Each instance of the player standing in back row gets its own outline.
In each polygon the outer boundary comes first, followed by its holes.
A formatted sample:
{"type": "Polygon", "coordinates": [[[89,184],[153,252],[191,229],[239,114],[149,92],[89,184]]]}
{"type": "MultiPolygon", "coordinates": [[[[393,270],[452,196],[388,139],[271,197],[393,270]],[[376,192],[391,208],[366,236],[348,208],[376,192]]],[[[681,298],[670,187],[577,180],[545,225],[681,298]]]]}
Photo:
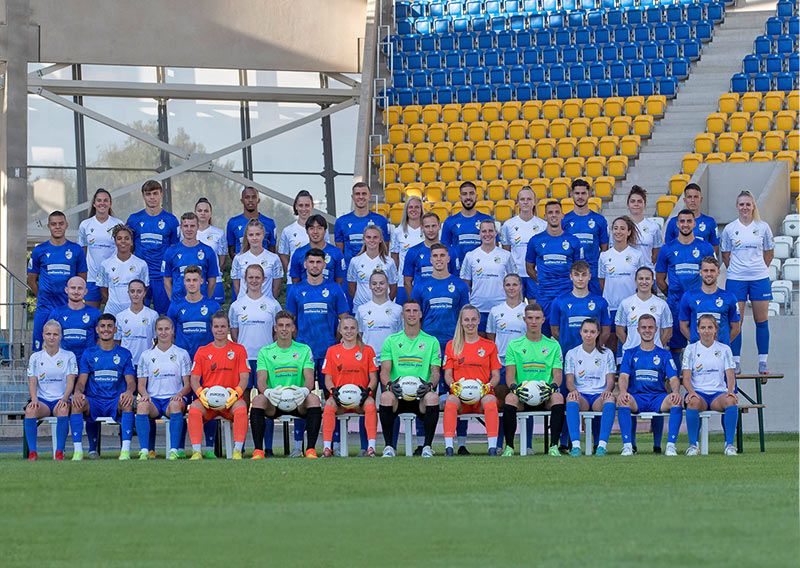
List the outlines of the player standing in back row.
{"type": "Polygon", "coordinates": [[[385,217],[369,210],[371,194],[368,184],[362,182],[356,182],[352,188],[352,199],[354,208],[352,212],[337,218],[334,227],[334,239],[336,246],[344,253],[345,267],[349,266],[351,259],[360,253],[364,242],[363,238],[366,227],[374,225],[380,228],[384,242],[389,242],[391,237],[388,230],[388,225],[385,217]]]}
{"type": "Polygon", "coordinates": [[[92,201],[89,217],[80,223],[78,243],[84,248],[87,262],[87,292],[85,300],[88,305],[98,309],[102,301],[98,282],[98,274],[102,263],[114,254],[115,246],[111,231],[123,221],[113,216],[111,195],[107,190],[100,188],[95,191],[92,201]]]}
{"type": "Polygon", "coordinates": [[[453,249],[457,256],[457,265],[461,266],[467,253],[479,247],[481,242],[480,235],[480,223],[485,220],[494,221],[491,217],[479,211],[475,208],[477,201],[477,189],[474,183],[465,180],[460,186],[459,191],[462,211],[448,217],[444,222],[442,229],[441,242],[446,246],[453,249]]]}
{"type": "Polygon", "coordinates": [[[590,187],[587,181],[580,179],[575,179],[571,186],[571,195],[574,205],[573,210],[563,216],[562,226],[566,232],[576,237],[580,242],[583,249],[584,258],[589,264],[591,271],[591,279],[589,283],[589,291],[595,294],[601,294],[598,278],[598,264],[600,253],[608,249],[609,239],[609,234],[607,222],[601,214],[591,211],[589,207],[590,187]]]}
{"type": "Polygon", "coordinates": [[[263,247],[275,253],[276,243],[276,226],[274,220],[262,214],[258,210],[260,199],[258,191],[253,187],[245,187],[242,191],[240,200],[243,206],[243,213],[231,218],[228,222],[226,228],[226,236],[228,247],[228,255],[232,259],[241,251],[247,225],[250,220],[257,219],[265,228],[263,247]]]}
{"type": "Polygon", "coordinates": [[[517,272],[522,280],[524,287],[522,291],[524,298],[535,299],[537,294],[533,281],[527,274],[525,257],[528,243],[533,236],[546,230],[547,226],[546,222],[534,215],[535,201],[535,194],[528,185],[519,190],[517,197],[517,204],[519,208],[519,214],[505,222],[502,226],[500,233],[500,241],[503,247],[511,252],[517,272]]]}

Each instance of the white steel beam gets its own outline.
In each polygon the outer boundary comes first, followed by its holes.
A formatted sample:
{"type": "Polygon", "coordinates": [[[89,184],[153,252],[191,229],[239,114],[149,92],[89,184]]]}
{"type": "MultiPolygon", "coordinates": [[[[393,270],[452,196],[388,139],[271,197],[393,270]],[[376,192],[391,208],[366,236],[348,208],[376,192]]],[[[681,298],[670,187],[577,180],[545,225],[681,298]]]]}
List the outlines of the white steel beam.
{"type": "Polygon", "coordinates": [[[356,89],[360,88],[361,84],[360,81],[347,76],[341,73],[333,72],[324,72],[323,74],[336,81],[356,89]]]}
{"type": "Polygon", "coordinates": [[[70,67],[70,64],[61,63],[57,63],[52,65],[39,69],[28,74],[29,79],[35,79],[43,77],[46,75],[53,73],[65,68],[70,67]]]}

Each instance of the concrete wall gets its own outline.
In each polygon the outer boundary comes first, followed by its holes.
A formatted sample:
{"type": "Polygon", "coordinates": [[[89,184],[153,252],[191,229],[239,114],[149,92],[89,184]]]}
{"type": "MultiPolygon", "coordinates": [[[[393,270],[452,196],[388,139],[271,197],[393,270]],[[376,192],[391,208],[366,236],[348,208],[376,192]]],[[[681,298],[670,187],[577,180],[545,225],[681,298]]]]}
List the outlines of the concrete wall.
{"type": "Polygon", "coordinates": [[[32,24],[40,26],[40,61],[46,62],[124,65],[151,65],[308,71],[357,72],[360,57],[358,40],[364,35],[366,0],[161,0],[30,0],[32,24]]]}

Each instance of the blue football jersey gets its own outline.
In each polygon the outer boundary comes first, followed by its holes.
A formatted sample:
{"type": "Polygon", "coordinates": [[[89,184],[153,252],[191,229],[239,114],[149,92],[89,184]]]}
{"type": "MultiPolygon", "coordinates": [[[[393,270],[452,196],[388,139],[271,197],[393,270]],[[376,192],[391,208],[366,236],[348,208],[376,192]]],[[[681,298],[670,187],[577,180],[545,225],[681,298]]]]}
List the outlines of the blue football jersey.
{"type": "Polygon", "coordinates": [[[688,321],[690,328],[690,342],[694,343],[700,339],[697,330],[697,321],[700,316],[707,314],[713,315],[719,324],[717,340],[726,345],[730,345],[730,323],[741,321],[736,296],[719,287],[714,294],[706,294],[699,288],[686,292],[681,299],[679,310],[679,321],[688,321]]]}
{"type": "MultiPolygon", "coordinates": [[[[695,236],[713,246],[718,246],[720,242],[717,229],[717,224],[714,218],[704,214],[701,214],[696,218],[694,232],[695,236]]],[[[677,240],[679,233],[677,222],[677,215],[669,220],[665,229],[664,241],[667,245],[677,240]]]]}
{"type": "Polygon", "coordinates": [[[336,330],[338,326],[339,316],[349,311],[349,303],[340,285],[333,282],[324,282],[318,285],[312,285],[304,280],[289,287],[286,299],[286,309],[295,315],[298,329],[296,341],[309,345],[316,360],[324,358],[329,347],[336,343],[336,330]]]}
{"type": "Polygon", "coordinates": [[[492,217],[476,210],[476,214],[471,217],[466,217],[461,212],[451,216],[446,219],[442,227],[441,242],[457,254],[459,268],[463,262],[465,255],[469,252],[480,246],[481,242],[480,237],[480,223],[485,220],[493,221],[492,217]]]}
{"type": "MultiPolygon", "coordinates": [[[[346,275],[346,268],[343,253],[334,245],[326,243],[324,249],[326,265],[323,271],[323,279],[326,281],[340,279],[344,282],[346,275]]],[[[312,248],[309,243],[297,249],[291,256],[289,271],[290,278],[297,278],[302,281],[306,279],[306,271],[304,266],[305,256],[308,251],[312,248]]]]}
{"type": "Polygon", "coordinates": [[[714,256],[714,251],[711,245],[697,237],[691,244],[682,244],[677,240],[663,246],[659,252],[656,264],[656,273],[667,273],[668,295],[668,300],[677,303],[686,291],[699,288],[702,282],[699,271],[702,258],[706,256],[714,256]]]}
{"type": "Polygon", "coordinates": [[[179,242],[179,221],[175,216],[164,210],[154,216],[149,215],[146,210],[142,210],[129,216],[126,224],[134,231],[134,254],[145,261],[148,266],[150,280],[159,280],[163,275],[161,271],[164,254],[169,247],[179,242]]]}
{"type": "Polygon", "coordinates": [[[353,211],[338,218],[337,219],[334,226],[334,242],[337,244],[344,244],[343,252],[346,265],[349,265],[350,260],[360,253],[363,243],[363,232],[369,226],[373,225],[377,226],[381,229],[384,240],[388,246],[390,239],[390,235],[386,218],[374,212],[370,212],[365,216],[361,217],[357,216],[353,211]]]}
{"type": "Polygon", "coordinates": [[[74,353],[77,361],[81,361],[81,357],[86,348],[96,345],[96,324],[102,312],[91,306],[85,305],[80,309],[74,310],[65,305],[54,309],[50,314],[50,318],[58,321],[62,328],[62,334],[61,347],[74,353]]]}
{"type": "MultiPolygon", "coordinates": [[[[431,251],[429,247],[423,242],[410,248],[406,255],[403,267],[403,277],[412,277],[415,284],[421,280],[421,279],[431,277],[433,270],[430,259],[431,251]]],[[[460,263],[458,257],[458,251],[449,246],[450,261],[448,266],[448,270],[451,275],[458,275],[460,271],[460,263]]]]}
{"type": "Polygon", "coordinates": [[[598,264],[600,252],[600,245],[609,244],[609,234],[607,220],[601,215],[592,211],[585,215],[581,216],[572,211],[565,215],[562,221],[562,226],[565,231],[579,239],[583,248],[584,258],[590,265],[592,275],[597,277],[598,264]]]}
{"type": "Polygon", "coordinates": [[[526,256],[526,263],[533,263],[536,267],[538,286],[538,298],[549,300],[568,292],[572,289],[572,283],[570,279],[570,270],[573,263],[584,258],[582,245],[576,237],[566,232],[559,236],[551,236],[546,231],[536,235],[529,241],[526,256]]]}
{"type": "Polygon", "coordinates": [[[669,379],[679,375],[670,351],[656,346],[650,351],[643,350],[640,345],[625,351],[619,372],[629,375],[629,386],[628,391],[632,394],[662,394],[668,391],[664,383],[669,379]]]}
{"type": "Polygon", "coordinates": [[[201,287],[201,293],[207,297],[207,278],[217,278],[216,287],[223,286],[220,280],[219,268],[217,255],[212,248],[205,244],[200,242],[190,248],[182,242],[179,243],[168,248],[164,255],[161,269],[163,276],[172,277],[172,300],[177,300],[185,297],[185,289],[183,279],[184,270],[189,266],[194,265],[199,267],[202,272],[203,283],[201,287]]]}
{"type": "Polygon", "coordinates": [[[96,345],[85,350],[80,360],[79,367],[79,374],[89,374],[84,392],[87,397],[107,399],[115,399],[126,390],[125,375],[136,377],[131,354],[128,350],[116,344],[111,350],[105,350],[96,345]]]}
{"type": "Polygon", "coordinates": [[[422,330],[437,338],[442,348],[452,339],[458,319],[459,312],[463,306],[469,304],[469,288],[459,277],[451,276],[442,280],[431,277],[415,283],[410,297],[419,302],[422,309],[422,330]]]}
{"type": "Polygon", "coordinates": [[[40,244],[33,248],[26,272],[33,274],[38,274],[38,283],[37,306],[51,308],[67,304],[67,296],[65,290],[67,281],[72,277],[87,272],[87,263],[83,249],[76,243],[67,240],[63,245],[54,245],[49,241],[40,244]]]}
{"type": "MultiPolygon", "coordinates": [[[[226,237],[228,246],[234,246],[236,255],[241,251],[246,226],[250,220],[241,214],[230,219],[227,224],[226,229],[226,237]]],[[[263,241],[263,247],[269,249],[275,248],[277,242],[276,227],[274,220],[260,213],[259,212],[258,219],[264,226],[265,230],[265,235],[263,241]]]]}
{"type": "Polygon", "coordinates": [[[601,326],[611,326],[611,320],[607,302],[603,297],[591,293],[582,298],[578,298],[571,292],[554,299],[549,316],[550,325],[559,326],[559,336],[558,340],[564,355],[573,348],[581,344],[580,327],[584,320],[590,318],[595,318],[599,321],[601,326]]]}
{"type": "Polygon", "coordinates": [[[175,344],[188,352],[192,358],[200,347],[213,341],[213,335],[211,329],[211,319],[214,313],[220,310],[219,304],[214,299],[203,299],[197,302],[190,302],[183,298],[170,304],[167,314],[174,322],[176,332],[175,337],[175,344]]]}

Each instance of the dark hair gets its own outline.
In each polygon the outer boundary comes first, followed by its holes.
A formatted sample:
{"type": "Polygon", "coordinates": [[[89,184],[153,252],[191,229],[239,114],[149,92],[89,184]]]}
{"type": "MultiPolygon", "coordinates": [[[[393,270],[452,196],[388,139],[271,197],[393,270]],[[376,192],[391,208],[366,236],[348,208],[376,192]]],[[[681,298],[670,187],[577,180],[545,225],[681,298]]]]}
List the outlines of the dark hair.
{"type": "Polygon", "coordinates": [[[100,321],[110,321],[116,324],[116,318],[113,314],[109,313],[104,313],[99,316],[99,317],[97,321],[98,325],[100,321]]]}
{"type": "MultiPolygon", "coordinates": [[[[93,195],[92,199],[92,203],[89,214],[90,217],[94,217],[96,214],[96,209],[94,205],[94,202],[97,196],[102,193],[108,195],[110,201],[112,200],[112,196],[111,196],[110,192],[103,188],[98,188],[93,195]]],[[[111,207],[109,209],[109,215],[113,217],[113,211],[111,207]]]]}
{"type": "Polygon", "coordinates": [[[545,210],[546,212],[547,208],[553,205],[557,206],[560,209],[562,209],[561,203],[558,201],[553,199],[549,199],[545,204],[545,210]]]}
{"type": "Polygon", "coordinates": [[[421,308],[421,305],[419,301],[415,299],[411,298],[408,298],[403,304],[403,308],[404,306],[414,304],[421,308]]]}
{"type": "Polygon", "coordinates": [[[318,214],[313,214],[306,220],[305,228],[308,229],[315,224],[320,226],[327,231],[329,225],[326,219],[322,215],[318,214]]]}
{"type": "Polygon", "coordinates": [[[290,319],[294,323],[297,321],[293,313],[287,310],[279,310],[275,315],[274,320],[277,324],[278,319],[290,319]]]}
{"type": "Polygon", "coordinates": [[[525,315],[529,312],[540,312],[544,315],[544,308],[539,304],[535,302],[525,306],[524,311],[525,315]]]}
{"type": "Polygon", "coordinates": [[[459,186],[459,192],[466,187],[471,187],[477,190],[477,186],[471,181],[463,181],[459,186]]]}
{"type": "Polygon", "coordinates": [[[140,279],[132,279],[132,280],[128,282],[128,287],[129,289],[131,284],[141,284],[146,291],[147,289],[147,285],[140,279]]]}
{"type": "Polygon", "coordinates": [[[357,181],[359,182],[354,183],[352,187],[352,191],[359,187],[363,187],[367,189],[367,190],[371,190],[369,186],[366,182],[362,181],[357,181]]]}
{"type": "Polygon", "coordinates": [[[163,187],[158,181],[154,180],[147,180],[142,186],[141,191],[143,194],[147,192],[158,190],[163,192],[163,187]]]}
{"type": "Polygon", "coordinates": [[[595,348],[601,353],[605,353],[605,348],[600,343],[600,339],[601,325],[599,320],[595,317],[591,317],[583,320],[580,327],[582,328],[584,325],[589,324],[593,325],[597,328],[598,334],[595,340],[595,348]]]}
{"type": "Polygon", "coordinates": [[[198,204],[203,203],[207,204],[213,211],[213,207],[210,201],[205,197],[201,197],[196,201],[195,206],[195,208],[198,204]]]}
{"type": "Polygon", "coordinates": [[[187,220],[193,220],[197,221],[197,215],[193,212],[186,212],[181,215],[180,221],[187,220]]]}
{"type": "Polygon", "coordinates": [[[449,252],[448,247],[442,243],[438,242],[433,244],[432,244],[430,248],[431,253],[435,250],[444,250],[449,252]]]}
{"type": "Polygon", "coordinates": [[[190,265],[185,268],[184,273],[184,278],[186,274],[199,274],[202,280],[202,270],[199,266],[195,265],[190,265]]]}
{"type": "Polygon", "coordinates": [[[701,261],[701,265],[704,264],[711,264],[718,268],[720,268],[720,264],[719,262],[715,257],[711,256],[704,256],[701,261]]]}
{"type": "Polygon", "coordinates": [[[645,270],[651,273],[651,278],[652,278],[656,277],[655,276],[653,269],[648,266],[640,266],[635,272],[635,278],[638,277],[639,272],[645,270]]]}
{"type": "Polygon", "coordinates": [[[211,320],[212,322],[217,319],[224,319],[230,326],[230,320],[228,314],[228,313],[223,310],[218,310],[212,315],[211,320]]]}
{"type": "Polygon", "coordinates": [[[629,232],[629,236],[627,240],[627,243],[632,246],[636,246],[638,242],[638,229],[635,223],[630,217],[626,215],[622,215],[622,216],[615,218],[612,224],[612,229],[614,224],[618,221],[623,221],[626,225],[629,232]]]}
{"type": "Polygon", "coordinates": [[[48,215],[48,223],[52,218],[57,217],[61,217],[65,219],[66,219],[66,217],[65,213],[59,210],[55,210],[48,215]]]}
{"type": "Polygon", "coordinates": [[[310,248],[306,253],[304,258],[307,259],[310,257],[314,257],[321,258],[324,260],[325,256],[325,254],[323,250],[316,248],[310,248]]]}
{"type": "Polygon", "coordinates": [[[685,187],[683,192],[684,194],[689,190],[695,190],[701,193],[702,193],[702,189],[701,188],[698,184],[694,183],[688,183],[685,187]]]}
{"type": "Polygon", "coordinates": [[[581,178],[576,178],[578,179],[573,180],[571,184],[571,190],[573,190],[578,187],[585,187],[588,191],[590,188],[590,184],[585,180],[581,178]]]}
{"type": "Polygon", "coordinates": [[[302,197],[306,197],[311,199],[313,208],[313,197],[309,191],[303,189],[298,192],[293,202],[293,211],[294,215],[298,215],[297,204],[298,200],[302,197]]]}
{"type": "Polygon", "coordinates": [[[680,210],[676,217],[678,217],[682,215],[690,215],[694,220],[694,214],[691,210],[687,209],[684,209],[680,210]]]}
{"type": "Polygon", "coordinates": [[[626,203],[628,203],[633,195],[639,195],[643,199],[646,204],[647,200],[647,191],[641,187],[637,185],[633,185],[627,197],[626,203]]]}
{"type": "Polygon", "coordinates": [[[572,265],[569,272],[587,272],[591,273],[590,266],[587,261],[581,260],[576,260],[572,265]]]}
{"type": "Polygon", "coordinates": [[[421,218],[421,223],[422,221],[423,223],[426,218],[435,218],[439,224],[441,221],[436,213],[434,213],[431,211],[424,213],[421,218]]]}

